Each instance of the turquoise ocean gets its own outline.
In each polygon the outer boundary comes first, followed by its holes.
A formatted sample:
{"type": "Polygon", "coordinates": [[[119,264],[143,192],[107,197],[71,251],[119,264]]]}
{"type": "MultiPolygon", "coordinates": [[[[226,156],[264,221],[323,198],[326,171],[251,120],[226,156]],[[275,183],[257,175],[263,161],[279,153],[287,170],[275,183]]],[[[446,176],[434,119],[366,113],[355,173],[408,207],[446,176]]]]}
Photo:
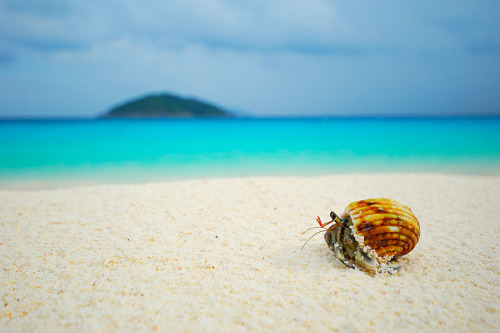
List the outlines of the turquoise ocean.
{"type": "Polygon", "coordinates": [[[149,120],[50,120],[0,121],[0,185],[20,181],[56,181],[127,182],[158,181],[199,178],[253,176],[299,176],[337,173],[400,172],[427,172],[481,174],[500,174],[500,117],[471,118],[320,118],[290,119],[203,119],[149,120]]]}

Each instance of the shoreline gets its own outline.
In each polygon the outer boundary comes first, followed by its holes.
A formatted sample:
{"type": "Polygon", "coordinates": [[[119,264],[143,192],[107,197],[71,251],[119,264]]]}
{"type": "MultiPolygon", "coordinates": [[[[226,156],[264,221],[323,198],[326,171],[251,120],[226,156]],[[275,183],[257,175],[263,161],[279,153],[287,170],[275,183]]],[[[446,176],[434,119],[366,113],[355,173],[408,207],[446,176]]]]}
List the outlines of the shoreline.
{"type": "Polygon", "coordinates": [[[64,174],[38,174],[10,176],[0,176],[0,190],[21,190],[25,191],[58,189],[67,188],[106,185],[133,185],[163,183],[225,179],[274,178],[284,177],[289,178],[311,178],[347,175],[421,175],[461,176],[484,177],[500,177],[500,165],[494,164],[477,167],[463,166],[453,169],[447,167],[413,170],[398,169],[385,171],[376,169],[372,172],[341,170],[334,171],[309,169],[299,172],[292,170],[264,170],[258,171],[230,170],[226,172],[192,173],[168,175],[148,170],[142,171],[147,175],[136,176],[140,169],[125,169],[113,174],[109,170],[97,172],[91,172],[80,174],[76,172],[64,174]]]}
{"type": "Polygon", "coordinates": [[[306,177],[242,177],[127,184],[107,184],[54,189],[20,190],[0,189],[0,296],[4,305],[0,309],[0,326],[7,331],[26,331],[38,329],[49,331],[143,330],[160,331],[223,331],[248,330],[273,331],[279,326],[281,330],[388,331],[407,329],[411,331],[453,330],[495,331],[500,324],[500,289],[497,282],[500,269],[498,222],[500,189],[500,176],[392,173],[388,174],[340,174],[306,177]],[[361,271],[347,268],[337,260],[319,234],[300,250],[309,235],[302,232],[316,224],[316,215],[326,220],[331,209],[340,214],[349,202],[372,197],[392,197],[410,207],[420,221],[421,236],[416,248],[397,262],[404,268],[395,276],[379,275],[371,276],[361,271]]]}

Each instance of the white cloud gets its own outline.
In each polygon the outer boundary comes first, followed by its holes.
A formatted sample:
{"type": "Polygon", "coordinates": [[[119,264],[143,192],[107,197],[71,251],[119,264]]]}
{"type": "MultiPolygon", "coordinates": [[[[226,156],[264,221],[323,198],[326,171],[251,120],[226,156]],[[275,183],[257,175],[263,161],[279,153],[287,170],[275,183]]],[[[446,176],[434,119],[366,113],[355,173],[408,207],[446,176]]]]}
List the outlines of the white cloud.
{"type": "MultiPolygon", "coordinates": [[[[129,38],[150,41],[166,47],[175,47],[197,44],[206,47],[231,49],[255,52],[348,53],[375,51],[390,44],[385,27],[394,27],[394,22],[373,20],[373,17],[394,16],[393,7],[368,5],[358,7],[348,3],[319,0],[230,1],[214,0],[189,0],[169,2],[157,1],[141,2],[116,0],[103,2],[98,1],[70,2],[61,10],[51,2],[40,11],[41,3],[25,1],[21,4],[0,6],[0,37],[28,47],[49,51],[53,50],[85,48],[97,43],[123,38],[129,38]]],[[[396,22],[396,28],[401,28],[401,22],[396,22]]],[[[404,4],[395,7],[405,9],[404,4]]]]}
{"type": "Polygon", "coordinates": [[[244,51],[271,51],[275,50],[306,51],[309,47],[314,50],[328,48],[331,43],[343,39],[345,26],[336,15],[336,5],[322,0],[306,1],[302,0],[280,1],[257,1],[249,3],[207,0],[187,0],[166,5],[160,2],[150,7],[138,6],[128,3],[120,8],[117,15],[110,20],[115,33],[135,38],[149,40],[168,46],[198,44],[207,47],[237,49],[244,51]]]}
{"type": "Polygon", "coordinates": [[[465,43],[464,48],[495,50],[498,46],[500,26],[497,19],[498,5],[485,4],[465,5],[443,1],[423,4],[410,2],[379,1],[375,2],[339,2],[320,0],[230,1],[218,0],[149,1],[145,2],[118,0],[106,1],[64,2],[52,1],[5,1],[0,4],[0,39],[11,44],[50,52],[71,49],[77,50],[91,47],[95,44],[127,38],[133,40],[148,41],[164,48],[175,48],[198,45],[208,48],[217,48],[238,50],[242,52],[287,52],[321,54],[358,54],[384,52],[427,52],[441,53],[460,46],[456,43],[465,43]],[[455,41],[450,33],[458,36],[455,41]],[[486,6],[488,13],[482,12],[486,6]],[[437,30],[436,25],[443,29],[437,30]]]}

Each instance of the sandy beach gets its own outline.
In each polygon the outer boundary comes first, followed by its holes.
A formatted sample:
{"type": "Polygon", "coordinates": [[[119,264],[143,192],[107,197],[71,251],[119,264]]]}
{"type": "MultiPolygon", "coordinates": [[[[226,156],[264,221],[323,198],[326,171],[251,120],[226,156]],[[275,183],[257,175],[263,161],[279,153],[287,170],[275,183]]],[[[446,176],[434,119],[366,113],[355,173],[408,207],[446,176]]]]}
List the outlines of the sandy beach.
{"type": "Polygon", "coordinates": [[[398,331],[493,332],[500,328],[500,177],[433,174],[345,174],[313,177],[230,178],[127,185],[97,185],[55,189],[27,190],[0,190],[0,332],[155,331],[179,331],[184,332],[285,331],[322,332],[333,331],[386,332],[398,331]],[[312,233],[302,234],[307,228],[315,226],[317,215],[326,221],[332,209],[340,214],[349,202],[374,197],[389,197],[408,205],[420,221],[421,237],[416,249],[398,261],[404,268],[396,275],[369,275],[362,271],[347,268],[335,258],[319,234],[301,250],[302,245],[312,233]]]}

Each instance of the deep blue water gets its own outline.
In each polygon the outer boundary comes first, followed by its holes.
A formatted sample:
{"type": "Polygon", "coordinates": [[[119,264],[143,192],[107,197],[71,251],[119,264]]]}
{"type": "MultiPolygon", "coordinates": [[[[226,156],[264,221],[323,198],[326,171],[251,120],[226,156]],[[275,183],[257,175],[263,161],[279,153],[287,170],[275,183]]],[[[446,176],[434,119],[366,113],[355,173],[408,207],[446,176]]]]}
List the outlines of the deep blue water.
{"type": "Polygon", "coordinates": [[[328,118],[324,119],[219,119],[157,120],[0,121],[0,180],[32,179],[74,179],[83,178],[116,181],[149,181],[184,178],[261,175],[301,175],[354,172],[430,172],[489,173],[500,174],[500,118],[328,118]]]}

